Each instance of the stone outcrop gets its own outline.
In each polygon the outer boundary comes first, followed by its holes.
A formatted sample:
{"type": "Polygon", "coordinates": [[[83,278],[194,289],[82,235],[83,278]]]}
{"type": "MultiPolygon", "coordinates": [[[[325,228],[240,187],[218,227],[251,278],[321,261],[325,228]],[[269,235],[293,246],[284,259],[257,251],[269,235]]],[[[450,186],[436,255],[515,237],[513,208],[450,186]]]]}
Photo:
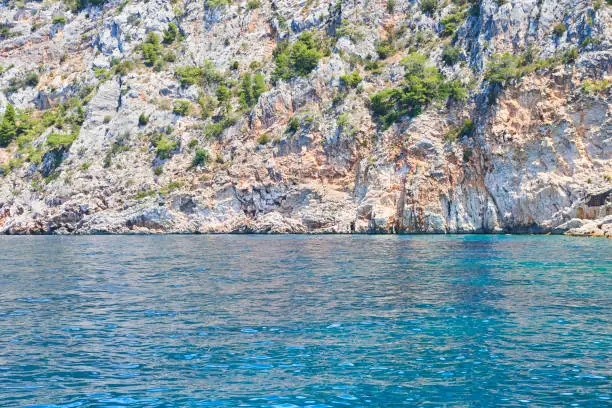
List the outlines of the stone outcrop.
{"type": "Polygon", "coordinates": [[[27,142],[17,140],[0,150],[0,234],[44,233],[67,234],[112,233],[252,232],[265,233],[546,233],[612,237],[612,111],[610,106],[612,71],[612,5],[584,0],[532,0],[441,2],[433,13],[422,11],[420,1],[397,0],[388,4],[367,1],[305,2],[286,0],[243,2],[132,0],[72,11],[62,2],[25,2],[22,8],[11,2],[0,5],[0,23],[9,33],[0,38],[0,112],[10,103],[20,111],[41,115],[73,100],[83,101],[83,117],[74,142],[47,149],[49,134],[66,131],[56,122],[27,142]],[[418,49],[446,78],[461,81],[468,90],[467,100],[430,103],[416,118],[403,117],[385,130],[372,114],[370,97],[388,87],[399,87],[405,73],[401,58],[418,49]],[[327,52],[308,76],[272,82],[275,49],[282,40],[292,42],[304,31],[318,32],[329,41],[327,52]],[[228,107],[214,105],[209,115],[202,114],[208,98],[215,101],[215,88],[205,83],[182,87],[174,72],[182,66],[204,66],[206,61],[223,76],[232,93],[228,107]],[[534,60],[556,59],[556,63],[543,65],[501,85],[487,81],[485,74],[494,54],[529,54],[534,60]],[[142,45],[151,31],[162,35],[170,23],[177,25],[179,40],[161,46],[167,60],[154,66],[143,65],[142,45]],[[267,89],[251,107],[239,107],[240,80],[246,73],[263,73],[267,89]],[[339,77],[357,70],[364,79],[357,87],[346,87],[339,77]],[[391,38],[395,51],[368,68],[378,58],[376,48],[391,38]],[[154,139],[162,135],[175,143],[168,154],[160,154],[154,139]],[[451,45],[459,50],[458,61],[449,66],[442,52],[451,45]],[[449,14],[462,14],[453,34],[446,34],[449,14]],[[209,151],[206,165],[192,163],[197,149],[209,151]],[[172,112],[178,100],[191,104],[190,114],[172,112]],[[213,138],[205,130],[232,117],[213,138]],[[468,133],[457,132],[468,118],[474,126],[468,133]],[[35,86],[25,81],[32,71],[39,77],[35,86]],[[298,129],[288,131],[289,120],[299,122],[298,129]],[[114,68],[124,62],[130,62],[122,72],[114,68]],[[559,57],[576,51],[571,59],[559,57]]]}

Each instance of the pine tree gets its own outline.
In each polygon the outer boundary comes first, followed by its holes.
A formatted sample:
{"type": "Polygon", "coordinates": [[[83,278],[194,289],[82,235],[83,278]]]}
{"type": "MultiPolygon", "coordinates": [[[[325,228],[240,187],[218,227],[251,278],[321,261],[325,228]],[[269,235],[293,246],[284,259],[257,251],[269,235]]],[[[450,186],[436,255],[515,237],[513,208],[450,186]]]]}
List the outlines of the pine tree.
{"type": "Polygon", "coordinates": [[[242,83],[240,93],[240,103],[243,108],[250,108],[253,104],[252,85],[251,80],[251,76],[249,73],[245,73],[242,79],[242,83]]]}
{"type": "Polygon", "coordinates": [[[16,120],[16,114],[13,105],[9,103],[6,107],[0,127],[0,147],[6,147],[16,136],[17,131],[16,120]]]}
{"type": "Polygon", "coordinates": [[[259,97],[262,93],[266,92],[267,90],[264,77],[262,73],[257,73],[254,77],[252,91],[253,98],[254,104],[258,101],[259,97]]]}

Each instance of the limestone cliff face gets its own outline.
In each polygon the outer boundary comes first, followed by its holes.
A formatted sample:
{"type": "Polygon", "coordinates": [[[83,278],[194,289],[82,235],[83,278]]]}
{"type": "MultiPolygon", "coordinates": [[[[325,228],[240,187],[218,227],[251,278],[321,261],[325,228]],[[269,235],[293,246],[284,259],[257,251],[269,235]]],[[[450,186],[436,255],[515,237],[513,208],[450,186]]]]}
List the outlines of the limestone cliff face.
{"type": "Polygon", "coordinates": [[[544,232],[612,236],[612,50],[612,6],[607,2],[585,0],[379,1],[197,1],[125,0],[71,8],[63,2],[8,2],[0,6],[0,112],[11,103],[23,128],[0,153],[0,233],[253,232],[397,232],[544,232]],[[418,51],[447,81],[455,80],[467,90],[467,97],[430,101],[418,115],[403,115],[385,127],[372,109],[371,96],[387,88],[401,89],[407,67],[403,58],[418,51]],[[312,71],[292,78],[273,78],[282,44],[294,44],[303,32],[312,32],[325,48],[312,71]],[[522,59],[523,71],[496,83],[487,73],[503,53],[522,59]],[[265,90],[246,105],[241,95],[246,74],[264,76],[265,90]],[[151,32],[167,40],[153,45],[158,59],[146,65],[145,45],[153,43],[151,32]],[[184,68],[199,67],[198,81],[181,81],[184,68]],[[357,71],[363,81],[351,87],[340,77],[357,71]]]}

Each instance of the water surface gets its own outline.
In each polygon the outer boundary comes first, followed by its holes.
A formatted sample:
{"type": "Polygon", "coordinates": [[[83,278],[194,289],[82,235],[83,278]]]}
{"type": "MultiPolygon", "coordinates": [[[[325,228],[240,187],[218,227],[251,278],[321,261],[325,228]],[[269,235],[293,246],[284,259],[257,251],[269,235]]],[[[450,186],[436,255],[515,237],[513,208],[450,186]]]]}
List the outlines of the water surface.
{"type": "Polygon", "coordinates": [[[193,406],[268,407],[519,406],[611,406],[612,241],[608,240],[536,236],[215,236],[191,236],[0,237],[0,406],[131,407],[193,406]]]}

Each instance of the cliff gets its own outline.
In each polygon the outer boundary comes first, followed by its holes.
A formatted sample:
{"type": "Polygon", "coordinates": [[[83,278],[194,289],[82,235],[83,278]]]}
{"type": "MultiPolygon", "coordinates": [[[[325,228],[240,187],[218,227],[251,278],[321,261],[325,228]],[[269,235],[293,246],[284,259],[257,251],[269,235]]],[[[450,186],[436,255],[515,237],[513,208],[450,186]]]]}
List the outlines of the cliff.
{"type": "Polygon", "coordinates": [[[5,2],[0,8],[0,112],[4,111],[0,134],[0,233],[249,232],[307,233],[312,232],[421,232],[426,233],[493,232],[563,233],[612,236],[611,2],[586,0],[380,1],[257,0],[245,1],[78,0],[70,2],[5,2]]]}

